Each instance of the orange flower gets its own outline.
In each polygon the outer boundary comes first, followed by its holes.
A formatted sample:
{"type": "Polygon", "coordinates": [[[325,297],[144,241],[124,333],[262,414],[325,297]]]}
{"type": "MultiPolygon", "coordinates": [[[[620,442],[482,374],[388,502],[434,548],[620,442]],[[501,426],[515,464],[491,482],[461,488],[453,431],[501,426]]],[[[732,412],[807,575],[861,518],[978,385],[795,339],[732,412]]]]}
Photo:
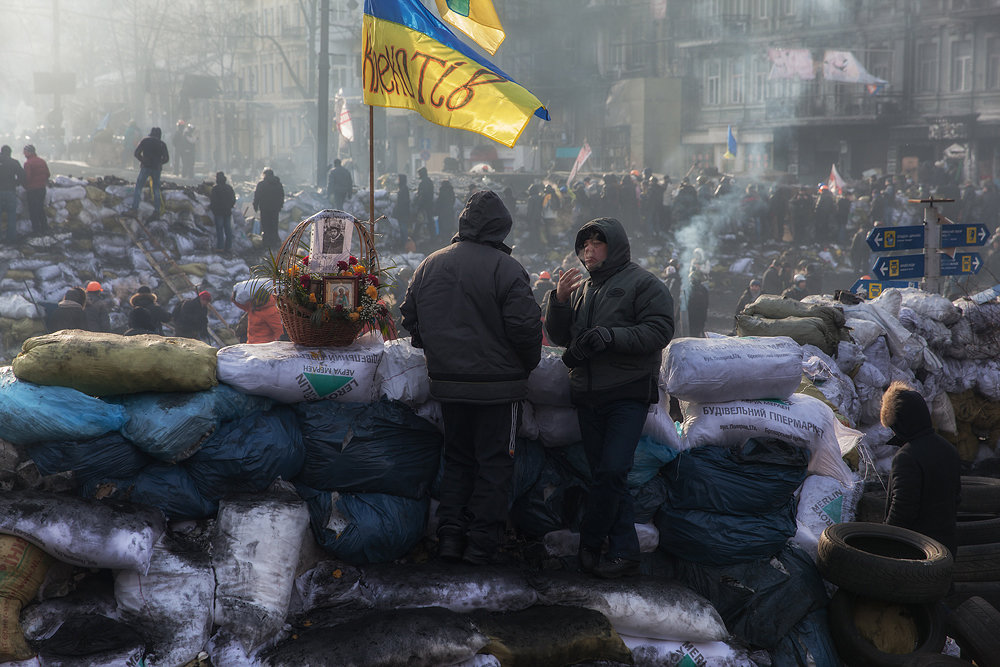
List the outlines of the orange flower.
{"type": "Polygon", "coordinates": [[[358,312],[353,312],[349,313],[348,317],[352,322],[356,322],[359,320],[360,316],[358,312]]]}
{"type": "Polygon", "coordinates": [[[309,296],[309,300],[312,304],[317,302],[316,294],[314,293],[310,293],[309,296]]]}
{"type": "Polygon", "coordinates": [[[377,299],[378,295],[378,291],[376,287],[370,284],[366,290],[366,294],[373,300],[377,299]]]}

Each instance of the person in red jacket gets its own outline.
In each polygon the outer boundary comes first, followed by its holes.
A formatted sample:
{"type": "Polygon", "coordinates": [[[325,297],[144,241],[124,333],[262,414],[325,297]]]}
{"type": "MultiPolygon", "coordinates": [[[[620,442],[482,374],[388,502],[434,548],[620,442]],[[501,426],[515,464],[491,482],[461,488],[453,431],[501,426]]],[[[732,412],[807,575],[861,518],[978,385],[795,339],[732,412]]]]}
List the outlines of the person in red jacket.
{"type": "Polygon", "coordinates": [[[247,313],[247,343],[253,344],[270,342],[279,340],[285,332],[273,293],[261,292],[255,296],[249,304],[242,304],[234,300],[233,301],[236,306],[247,313]]]}
{"type": "Polygon", "coordinates": [[[47,234],[49,230],[44,210],[46,188],[50,174],[47,163],[37,155],[35,147],[30,144],[24,146],[23,153],[26,159],[23,167],[25,176],[24,185],[26,191],[28,211],[34,236],[47,234]]]}

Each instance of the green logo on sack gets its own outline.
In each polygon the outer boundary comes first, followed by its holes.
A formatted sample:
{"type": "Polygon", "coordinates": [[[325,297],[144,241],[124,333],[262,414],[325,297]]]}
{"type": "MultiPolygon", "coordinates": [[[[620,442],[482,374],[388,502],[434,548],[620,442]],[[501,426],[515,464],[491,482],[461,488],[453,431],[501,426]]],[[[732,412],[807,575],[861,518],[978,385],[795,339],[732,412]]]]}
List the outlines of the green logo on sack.
{"type": "Polygon", "coordinates": [[[320,397],[324,397],[336,392],[354,379],[349,376],[340,376],[327,374],[303,373],[303,377],[307,380],[310,386],[316,393],[320,397]]]}
{"type": "Polygon", "coordinates": [[[677,664],[678,667],[698,667],[698,664],[690,655],[686,654],[684,656],[677,664]]]}
{"type": "Polygon", "coordinates": [[[838,497],[824,506],[823,511],[836,522],[841,522],[843,498],[844,496],[838,495],[838,497]]]}

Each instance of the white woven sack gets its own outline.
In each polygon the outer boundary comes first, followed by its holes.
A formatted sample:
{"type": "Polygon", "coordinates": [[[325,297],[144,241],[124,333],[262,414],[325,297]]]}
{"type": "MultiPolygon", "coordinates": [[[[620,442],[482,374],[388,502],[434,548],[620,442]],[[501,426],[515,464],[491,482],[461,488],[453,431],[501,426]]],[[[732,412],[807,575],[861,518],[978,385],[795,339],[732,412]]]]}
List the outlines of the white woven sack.
{"type": "Polygon", "coordinates": [[[679,338],[672,341],[667,347],[662,366],[661,375],[665,391],[680,400],[698,402],[716,402],[768,398],[787,398],[798,388],[801,378],[801,350],[799,345],[788,336],[764,337],[679,338]]]}
{"type": "Polygon", "coordinates": [[[379,395],[402,402],[413,408],[430,400],[429,378],[427,373],[426,358],[422,350],[413,346],[409,337],[385,342],[382,360],[379,366],[377,376],[379,395]]]}

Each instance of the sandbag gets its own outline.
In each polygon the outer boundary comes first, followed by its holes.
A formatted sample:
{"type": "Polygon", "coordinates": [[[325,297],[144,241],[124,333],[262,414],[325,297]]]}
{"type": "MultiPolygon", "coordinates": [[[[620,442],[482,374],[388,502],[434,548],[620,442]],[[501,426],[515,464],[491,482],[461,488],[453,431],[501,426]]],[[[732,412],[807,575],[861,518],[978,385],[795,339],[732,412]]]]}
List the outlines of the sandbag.
{"type": "Polygon", "coordinates": [[[0,535],[0,661],[4,662],[28,660],[36,654],[27,644],[20,623],[20,615],[22,607],[33,599],[44,579],[52,559],[35,545],[24,539],[13,535],[0,535]]]}
{"type": "Polygon", "coordinates": [[[319,490],[365,493],[385,493],[419,499],[427,493],[438,469],[443,444],[441,435],[433,425],[417,416],[410,408],[398,401],[381,400],[373,403],[349,403],[327,402],[303,403],[295,407],[303,437],[305,458],[299,479],[303,484],[319,490]]]}
{"type": "Polygon", "coordinates": [[[661,444],[650,437],[643,435],[638,441],[633,458],[633,463],[627,478],[627,483],[630,488],[634,488],[642,486],[659,474],[662,468],[677,458],[679,451],[667,444],[661,444]]]}
{"type": "Polygon", "coordinates": [[[148,641],[146,664],[153,667],[182,665],[193,659],[203,649],[211,634],[213,618],[212,613],[216,582],[211,560],[208,554],[172,539],[165,539],[154,548],[148,572],[143,575],[130,570],[115,572],[114,592],[120,618],[141,631],[148,641]]]}
{"type": "Polygon", "coordinates": [[[0,437],[16,445],[29,445],[53,440],[57,441],[93,438],[121,428],[127,420],[127,415],[121,406],[109,404],[74,389],[58,386],[47,386],[19,380],[9,366],[0,368],[0,404],[4,405],[0,413],[0,437]]]}
{"type": "Polygon", "coordinates": [[[154,507],[162,511],[170,521],[212,519],[218,511],[218,499],[204,497],[186,468],[182,465],[153,462],[127,477],[93,475],[81,483],[80,493],[83,498],[110,499],[154,507]]]}
{"type": "Polygon", "coordinates": [[[781,319],[774,319],[758,316],[741,314],[736,316],[736,331],[740,336],[781,337],[787,337],[792,339],[800,345],[814,345],[830,355],[835,354],[838,338],[835,329],[831,329],[823,319],[818,317],[788,317],[781,319]]]}
{"type": "Polygon", "coordinates": [[[224,422],[234,420],[258,411],[265,411],[271,408],[272,400],[265,397],[247,395],[223,383],[205,391],[190,393],[142,393],[107,399],[122,404],[129,419],[120,431],[138,448],[156,459],[170,463],[176,463],[190,457],[224,422]]]}
{"type": "Polygon", "coordinates": [[[801,375],[801,350],[795,341],[787,337],[747,338],[722,337],[718,338],[680,338],[672,340],[666,349],[661,371],[665,392],[679,400],[699,402],[723,402],[731,400],[767,398],[785,398],[795,391],[801,375]]]}
{"type": "Polygon", "coordinates": [[[670,414],[670,400],[668,396],[660,392],[659,401],[649,406],[646,419],[643,426],[642,435],[647,436],[660,445],[665,445],[676,451],[680,451],[682,447],[681,437],[678,431],[678,425],[670,414]]]}
{"type": "Polygon", "coordinates": [[[846,325],[850,330],[851,337],[860,348],[865,349],[874,342],[879,336],[884,336],[886,332],[885,328],[876,322],[864,319],[850,317],[846,319],[846,325]]]}
{"type": "Polygon", "coordinates": [[[540,538],[548,533],[565,528],[578,528],[580,515],[586,492],[586,482],[563,457],[559,457],[546,455],[535,482],[528,490],[515,500],[510,509],[510,520],[518,530],[531,537],[540,538]]]}
{"type": "Polygon", "coordinates": [[[155,508],[125,503],[92,501],[62,495],[31,491],[0,492],[0,533],[18,535],[37,546],[60,561],[84,567],[128,569],[143,573],[148,570],[154,544],[164,532],[165,527],[162,513],[155,508]]]}
{"type": "Polygon", "coordinates": [[[423,536],[429,504],[429,498],[417,500],[384,494],[346,494],[318,491],[296,483],[298,494],[307,501],[312,529],[319,545],[334,557],[355,565],[392,561],[408,553],[423,536]]]}
{"type": "Polygon", "coordinates": [[[856,476],[852,483],[845,486],[839,480],[821,475],[810,475],[805,479],[796,493],[797,500],[796,533],[790,540],[799,546],[816,561],[818,539],[826,528],[836,523],[853,521],[857,504],[864,486],[856,476]]]}
{"type": "Polygon", "coordinates": [[[298,475],[304,462],[305,450],[295,412],[286,406],[279,406],[267,412],[258,412],[238,420],[223,424],[209,440],[192,456],[183,463],[203,497],[216,501],[231,493],[260,493],[279,478],[289,481],[298,475]]]}
{"type": "Polygon", "coordinates": [[[10,293],[0,295],[0,317],[14,319],[30,318],[35,319],[40,317],[39,309],[36,305],[19,294],[10,293]]]}
{"type": "Polygon", "coordinates": [[[479,610],[510,612],[525,609],[534,605],[539,598],[526,573],[514,568],[465,568],[438,561],[417,563],[369,565],[365,568],[361,585],[367,606],[384,610],[390,609],[440,607],[460,612],[479,610]]]}
{"type": "Polygon", "coordinates": [[[266,278],[252,278],[234,284],[232,290],[232,300],[236,303],[245,306],[249,304],[260,294],[270,294],[274,282],[266,278]]]}
{"type": "Polygon", "coordinates": [[[361,336],[351,345],[343,347],[308,347],[285,341],[278,341],[262,344],[243,344],[224,347],[218,351],[219,379],[245,393],[266,396],[285,403],[322,400],[369,402],[375,398],[377,390],[376,370],[383,356],[383,339],[376,331],[361,336]]]}
{"type": "Polygon", "coordinates": [[[429,378],[427,373],[426,360],[422,349],[413,347],[409,338],[401,338],[385,342],[381,362],[378,367],[377,374],[378,394],[390,400],[398,400],[412,407],[422,404],[430,399],[429,378]]]}
{"type": "Polygon", "coordinates": [[[724,642],[678,642],[621,635],[621,639],[630,650],[632,655],[632,664],[636,667],[686,667],[690,665],[700,667],[756,667],[757,663],[750,659],[747,653],[724,642]]]}
{"type": "Polygon", "coordinates": [[[40,663],[47,666],[72,667],[85,665],[89,667],[138,667],[144,664],[143,659],[146,652],[145,643],[139,633],[125,623],[106,616],[94,614],[85,614],[67,618],[53,635],[38,644],[40,663]]]}
{"type": "Polygon", "coordinates": [[[188,338],[151,335],[125,336],[118,334],[71,330],[63,330],[54,333],[27,339],[12,363],[13,372],[20,379],[38,384],[70,387],[94,396],[103,396],[154,391],[202,391],[216,385],[216,348],[199,341],[188,338]]]}
{"type": "Polygon", "coordinates": [[[288,608],[295,577],[295,570],[309,525],[309,513],[305,503],[289,494],[268,496],[260,499],[227,499],[221,503],[212,541],[212,564],[217,582],[214,617],[215,624],[228,627],[250,652],[281,630],[288,608]]]}
{"type": "Polygon", "coordinates": [[[70,441],[58,441],[54,440],[29,446],[27,452],[41,474],[50,475],[65,472],[73,472],[76,479],[83,482],[95,477],[128,477],[136,474],[153,460],[135,447],[118,432],[111,432],[90,440],[70,441]]]}
{"type": "Polygon", "coordinates": [[[962,311],[944,296],[928,292],[915,288],[898,288],[901,296],[901,306],[909,308],[923,316],[947,326],[954,324],[962,317],[962,311]]]}
{"type": "Polygon", "coordinates": [[[758,299],[744,308],[743,315],[754,315],[770,319],[781,319],[799,317],[817,317],[823,320],[830,329],[835,330],[845,325],[845,318],[844,311],[839,307],[817,304],[811,304],[775,295],[762,294],[758,299]]]}
{"type": "MultiPolygon", "coordinates": [[[[811,450],[809,471],[815,474],[823,474],[841,480],[845,485],[852,482],[851,472],[842,459],[841,445],[838,439],[837,421],[831,409],[820,400],[803,394],[794,394],[784,401],[733,401],[726,403],[700,404],[686,404],[683,428],[685,444],[688,448],[706,445],[739,445],[751,438],[767,435],[811,450]]],[[[840,429],[845,433],[854,431],[840,429]]]]}
{"type": "Polygon", "coordinates": [[[564,447],[582,440],[579,423],[576,412],[576,408],[547,405],[534,405],[534,415],[538,430],[538,440],[547,447],[564,447]]]}
{"type": "Polygon", "coordinates": [[[535,405],[567,407],[571,406],[570,387],[568,369],[562,361],[563,348],[551,346],[543,346],[539,365],[529,374],[527,400],[535,405]]]}

